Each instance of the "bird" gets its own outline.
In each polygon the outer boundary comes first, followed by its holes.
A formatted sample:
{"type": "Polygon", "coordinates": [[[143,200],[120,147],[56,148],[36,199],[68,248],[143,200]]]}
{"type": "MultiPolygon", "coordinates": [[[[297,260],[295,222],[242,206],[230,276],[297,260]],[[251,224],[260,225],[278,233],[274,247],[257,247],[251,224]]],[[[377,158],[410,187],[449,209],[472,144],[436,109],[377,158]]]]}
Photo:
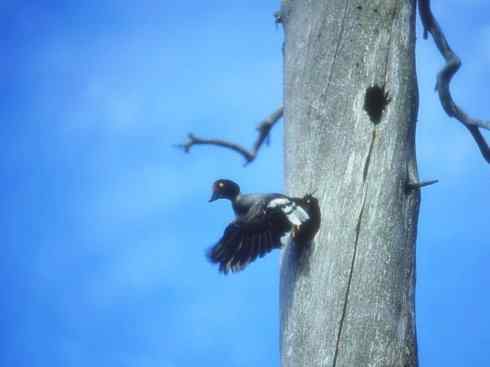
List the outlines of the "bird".
{"type": "Polygon", "coordinates": [[[258,257],[262,257],[274,249],[279,248],[292,239],[301,243],[306,243],[310,241],[319,229],[320,221],[320,211],[317,199],[312,194],[308,194],[301,198],[294,198],[278,193],[256,194],[241,194],[239,185],[232,180],[220,179],[213,182],[212,193],[209,203],[222,198],[230,201],[235,215],[235,219],[226,228],[220,240],[207,251],[207,256],[210,262],[218,265],[219,271],[225,274],[242,270],[258,257]]]}

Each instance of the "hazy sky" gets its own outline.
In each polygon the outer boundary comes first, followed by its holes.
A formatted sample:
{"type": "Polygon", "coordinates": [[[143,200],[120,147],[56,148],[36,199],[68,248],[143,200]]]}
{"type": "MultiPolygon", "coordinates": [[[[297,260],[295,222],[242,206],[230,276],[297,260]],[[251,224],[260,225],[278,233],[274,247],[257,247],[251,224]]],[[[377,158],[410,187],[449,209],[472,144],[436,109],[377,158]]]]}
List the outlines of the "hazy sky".
{"type": "MultiPolygon", "coordinates": [[[[228,202],[207,203],[212,182],[221,176],[239,181],[244,191],[282,191],[282,125],[273,130],[270,147],[264,149],[255,163],[244,169],[242,158],[231,152],[204,147],[187,156],[174,148],[190,130],[203,136],[228,138],[251,146],[257,123],[282,103],[282,28],[274,26],[273,15],[279,1],[92,1],[8,1],[2,3],[0,78],[2,91],[0,139],[3,153],[0,157],[3,191],[0,208],[0,223],[4,233],[0,270],[3,286],[0,302],[0,366],[25,367],[125,366],[129,367],[242,366],[278,366],[278,251],[255,263],[244,272],[224,277],[204,259],[204,250],[215,242],[233,216],[228,202]]],[[[421,179],[440,179],[440,184],[424,189],[417,247],[417,323],[421,366],[490,366],[490,266],[490,171],[466,129],[445,115],[432,88],[442,60],[431,40],[423,41],[418,21],[417,64],[421,99],[417,143],[421,179]]],[[[433,7],[453,47],[463,58],[463,68],[453,81],[454,97],[472,115],[490,119],[490,67],[490,3],[486,1],[433,0],[433,7]]]]}

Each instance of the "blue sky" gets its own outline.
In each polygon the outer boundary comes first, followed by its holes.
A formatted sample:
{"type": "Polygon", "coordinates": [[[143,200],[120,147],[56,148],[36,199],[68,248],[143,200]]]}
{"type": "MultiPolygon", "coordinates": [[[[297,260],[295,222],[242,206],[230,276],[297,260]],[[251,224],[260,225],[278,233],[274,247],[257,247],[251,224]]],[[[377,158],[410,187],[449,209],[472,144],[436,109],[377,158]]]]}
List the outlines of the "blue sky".
{"type": "MultiPolygon", "coordinates": [[[[130,367],[163,366],[278,366],[278,251],[257,262],[241,273],[224,278],[204,260],[203,251],[217,239],[233,214],[226,202],[207,204],[211,183],[220,176],[238,180],[245,191],[282,191],[282,126],[273,131],[271,147],[264,149],[255,164],[243,169],[241,157],[229,152],[203,147],[186,156],[172,146],[192,131],[203,136],[228,138],[250,145],[255,137],[255,124],[282,103],[281,29],[275,27],[272,15],[279,1],[233,1],[185,2],[88,0],[81,3],[73,1],[8,1],[1,4],[1,69],[2,91],[0,139],[4,151],[0,158],[3,186],[0,215],[4,236],[0,270],[3,286],[0,302],[0,366],[126,366],[130,367]]],[[[421,100],[417,144],[420,171],[422,179],[440,179],[440,183],[423,191],[418,244],[417,320],[421,366],[490,366],[490,298],[488,294],[490,252],[489,169],[466,130],[445,115],[433,91],[435,75],[443,62],[432,41],[422,40],[419,26],[417,56],[421,100]]],[[[453,82],[454,97],[471,115],[490,118],[488,102],[490,74],[490,5],[486,0],[458,1],[433,1],[434,9],[454,49],[463,57],[463,68],[453,82]]]]}

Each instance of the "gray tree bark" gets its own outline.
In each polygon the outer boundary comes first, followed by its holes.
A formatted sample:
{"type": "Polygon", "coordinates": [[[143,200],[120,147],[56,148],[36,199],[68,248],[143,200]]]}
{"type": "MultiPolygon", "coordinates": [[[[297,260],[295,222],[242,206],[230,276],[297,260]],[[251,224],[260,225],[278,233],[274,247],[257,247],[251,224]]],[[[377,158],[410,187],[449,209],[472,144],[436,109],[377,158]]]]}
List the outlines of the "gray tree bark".
{"type": "Polygon", "coordinates": [[[281,262],[280,306],[281,310],[281,362],[283,367],[314,367],[318,366],[351,367],[417,367],[417,355],[414,304],[415,274],[415,246],[419,201],[419,189],[409,189],[409,183],[417,181],[415,149],[415,129],[418,101],[414,56],[415,36],[415,0],[376,0],[366,1],[344,0],[283,0],[280,16],[285,32],[284,64],[285,68],[285,178],[288,195],[299,196],[315,190],[322,209],[322,225],[314,241],[307,247],[289,246],[283,252],[281,262]],[[391,99],[378,123],[373,123],[363,107],[367,88],[374,85],[385,85],[391,99]]]}

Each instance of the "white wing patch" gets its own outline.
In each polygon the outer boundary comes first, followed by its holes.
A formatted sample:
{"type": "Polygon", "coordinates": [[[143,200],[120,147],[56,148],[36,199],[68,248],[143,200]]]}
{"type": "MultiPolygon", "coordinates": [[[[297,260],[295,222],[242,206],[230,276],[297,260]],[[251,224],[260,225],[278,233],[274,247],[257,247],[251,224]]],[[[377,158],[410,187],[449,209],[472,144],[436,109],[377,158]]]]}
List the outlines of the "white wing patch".
{"type": "Polygon", "coordinates": [[[303,208],[287,198],[278,198],[270,201],[267,206],[269,208],[274,208],[279,207],[281,210],[287,217],[290,223],[294,225],[299,226],[304,223],[310,219],[308,214],[303,208]]]}
{"type": "Polygon", "coordinates": [[[273,199],[268,203],[267,207],[272,208],[274,208],[278,206],[284,206],[292,204],[292,203],[289,199],[285,198],[275,198],[277,199],[273,199]]]}
{"type": "Polygon", "coordinates": [[[291,233],[292,232],[288,232],[284,234],[280,239],[281,246],[282,248],[286,248],[293,239],[291,233]]]}

